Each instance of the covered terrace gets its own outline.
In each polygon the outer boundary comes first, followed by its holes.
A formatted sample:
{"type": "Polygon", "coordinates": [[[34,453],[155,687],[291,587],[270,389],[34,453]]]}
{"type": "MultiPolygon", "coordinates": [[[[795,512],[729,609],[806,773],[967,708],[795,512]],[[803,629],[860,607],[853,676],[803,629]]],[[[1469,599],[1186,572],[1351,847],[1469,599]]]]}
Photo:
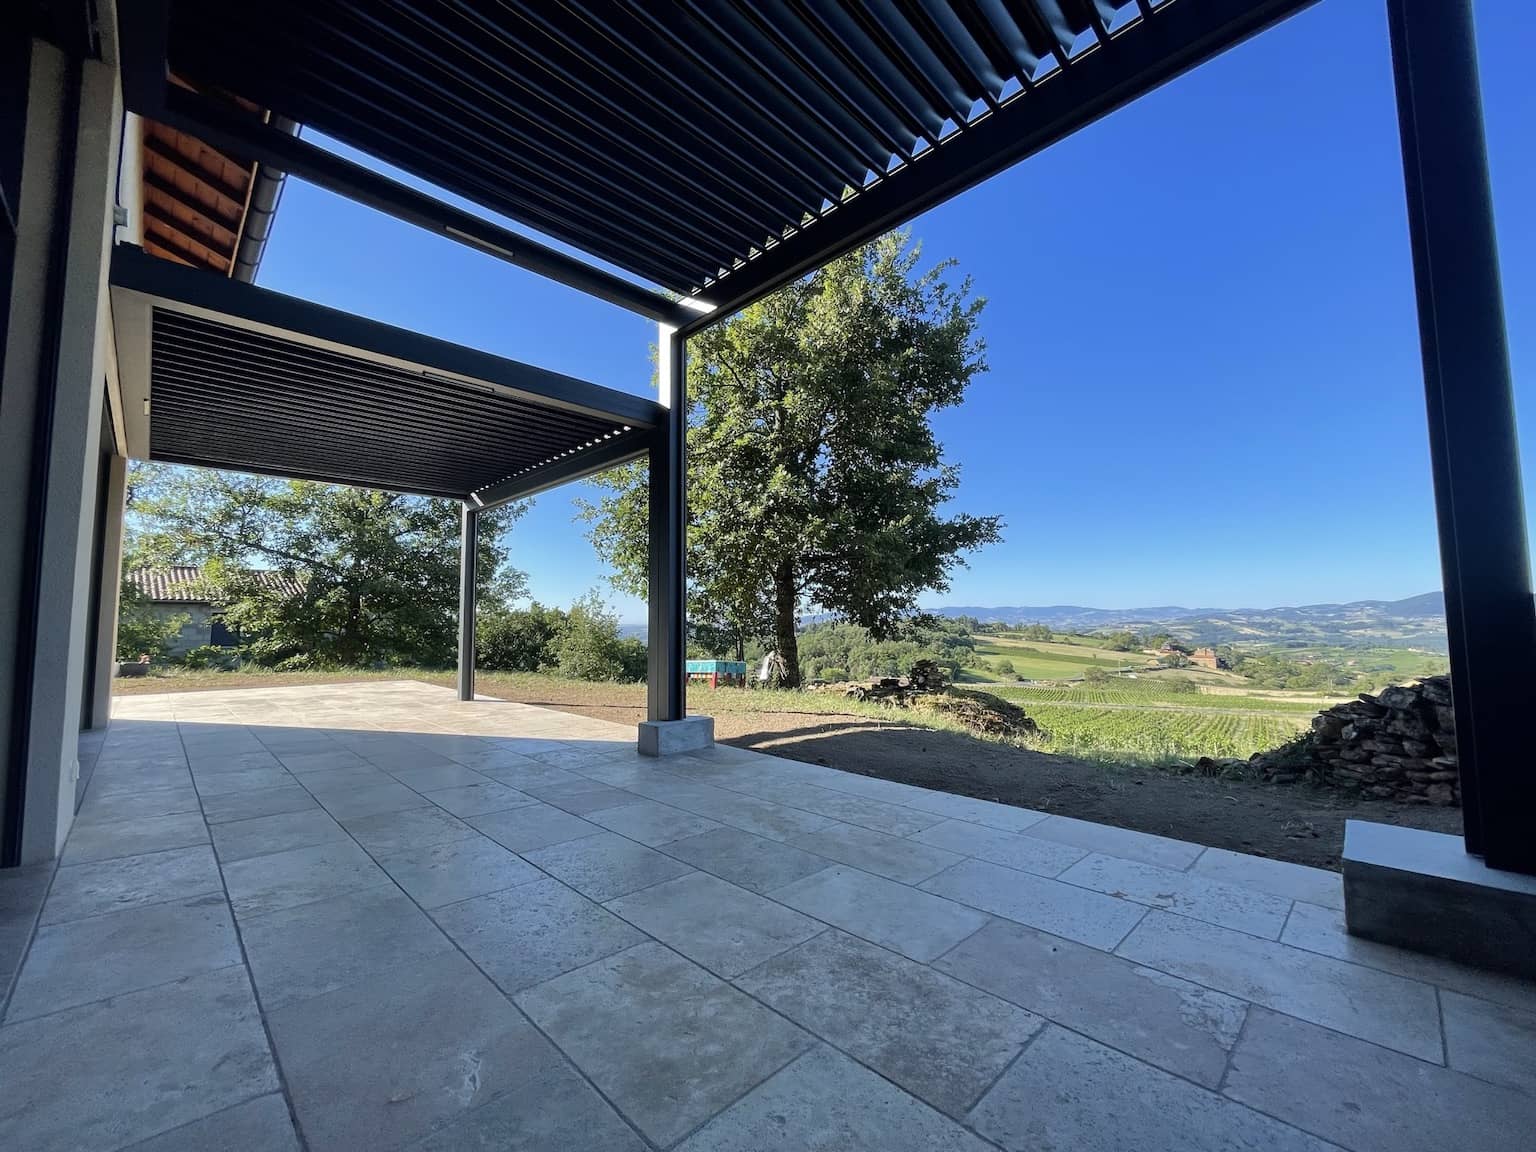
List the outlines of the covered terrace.
{"type": "Polygon", "coordinates": [[[9,988],[0,1022],[0,1146],[32,1149],[951,1149],[1514,1149],[1536,1129],[1536,917],[1536,790],[1524,713],[1536,635],[1469,0],[1389,0],[1466,814],[1465,838],[1404,842],[1364,829],[1344,877],[718,746],[685,698],[686,341],[694,333],[1307,7],[1306,0],[985,0],[973,3],[537,3],[62,1],[38,6],[26,131],[62,139],[50,263],[0,165],[7,241],[59,290],[16,294],[55,353],[18,549],[15,705],[7,714],[4,864],[0,937],[9,988]],[[459,691],[380,685],[132,699],[101,729],[106,693],[82,688],[81,650],[110,632],[111,541],[127,454],[458,498],[470,557],[479,510],[642,455],[650,462],[649,716],[640,733],[474,695],[472,571],[464,564],[459,691]],[[307,180],[656,321],[660,357],[654,402],[268,292],[246,283],[278,173],[307,180]],[[294,130],[298,124],[474,204],[473,213],[345,159],[294,130]],[[115,182],[124,139],[198,177],[146,166],[139,223],[115,182]],[[101,523],[90,520],[98,431],[111,457],[101,523]]]}

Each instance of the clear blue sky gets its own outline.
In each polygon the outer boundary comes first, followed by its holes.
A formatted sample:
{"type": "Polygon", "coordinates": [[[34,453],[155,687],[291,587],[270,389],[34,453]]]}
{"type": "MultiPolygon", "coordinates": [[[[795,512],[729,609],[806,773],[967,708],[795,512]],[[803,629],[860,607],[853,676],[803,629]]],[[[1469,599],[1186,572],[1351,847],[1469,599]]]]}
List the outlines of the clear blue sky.
{"type": "MultiPolygon", "coordinates": [[[[982,320],[991,370],[937,425],[950,456],[964,465],[956,508],[1006,517],[1005,543],[976,554],[936,603],[1248,606],[1407,596],[1440,586],[1402,181],[1384,11],[1381,0],[1327,0],[913,223],[929,257],[954,257],[989,302],[982,320]]],[[[296,181],[289,183],[260,277],[262,285],[630,391],[647,390],[654,327],[646,321],[296,181]]],[[[1527,507],[1536,507],[1536,403],[1529,384],[1536,369],[1536,93],[1529,70],[1536,12],[1519,0],[1479,0],[1479,44],[1510,340],[1525,443],[1527,507]]],[[[560,605],[599,585],[628,621],[644,620],[643,605],[611,595],[602,566],[571,517],[574,487],[544,495],[512,534],[512,554],[539,599],[560,605]]]]}

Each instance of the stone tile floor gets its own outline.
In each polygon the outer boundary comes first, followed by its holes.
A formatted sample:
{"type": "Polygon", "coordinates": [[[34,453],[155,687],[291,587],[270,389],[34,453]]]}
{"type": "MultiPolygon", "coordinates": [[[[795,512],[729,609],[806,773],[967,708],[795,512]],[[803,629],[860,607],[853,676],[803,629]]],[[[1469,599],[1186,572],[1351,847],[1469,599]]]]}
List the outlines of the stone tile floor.
{"type": "Polygon", "coordinates": [[[0,1148],[23,1150],[539,1149],[632,1150],[1195,1149],[1507,1150],[1536,1147],[1536,986],[1347,937],[1337,875],[725,748],[660,762],[639,758],[629,728],[498,700],[461,704],[447,691],[409,682],[124,698],[105,738],[93,742],[94,772],[61,866],[0,874],[0,985],[12,984],[0,1029],[0,1148]]]}

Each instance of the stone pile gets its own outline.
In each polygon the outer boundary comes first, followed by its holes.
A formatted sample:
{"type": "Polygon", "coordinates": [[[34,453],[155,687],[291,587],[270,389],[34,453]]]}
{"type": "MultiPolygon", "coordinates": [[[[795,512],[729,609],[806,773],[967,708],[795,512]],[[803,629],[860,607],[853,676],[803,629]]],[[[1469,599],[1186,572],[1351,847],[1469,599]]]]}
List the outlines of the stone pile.
{"type": "Polygon", "coordinates": [[[1357,790],[1369,797],[1439,805],[1460,804],[1453,715],[1449,677],[1441,676],[1389,688],[1328,709],[1313,719],[1313,732],[1291,746],[1255,757],[1251,764],[1275,782],[1286,783],[1308,776],[1320,784],[1357,790]]]}

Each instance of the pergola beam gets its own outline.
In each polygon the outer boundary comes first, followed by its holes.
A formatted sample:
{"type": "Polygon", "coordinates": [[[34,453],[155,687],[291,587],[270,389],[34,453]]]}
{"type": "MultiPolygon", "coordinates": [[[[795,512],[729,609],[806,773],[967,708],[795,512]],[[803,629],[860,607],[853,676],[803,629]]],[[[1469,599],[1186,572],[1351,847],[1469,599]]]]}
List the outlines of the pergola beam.
{"type": "Polygon", "coordinates": [[[666,416],[653,401],[525,364],[201,271],[179,267],[119,244],[112,257],[111,276],[113,287],[147,296],[155,306],[200,316],[417,372],[433,374],[553,408],[619,421],[634,427],[651,427],[666,416]]]}
{"type": "Polygon", "coordinates": [[[645,457],[649,450],[649,433],[636,431],[614,437],[473,493],[471,498],[482,511],[496,508],[509,502],[533,496],[553,488],[645,457]]]}
{"type": "Polygon", "coordinates": [[[172,88],[165,94],[166,106],[157,113],[146,113],[184,132],[253,157],[258,162],[300,178],[355,201],[592,296],[654,320],[674,322],[697,313],[682,308],[669,297],[630,282],[366,168],[297,137],[276,130],[185,90],[172,88]]]}

